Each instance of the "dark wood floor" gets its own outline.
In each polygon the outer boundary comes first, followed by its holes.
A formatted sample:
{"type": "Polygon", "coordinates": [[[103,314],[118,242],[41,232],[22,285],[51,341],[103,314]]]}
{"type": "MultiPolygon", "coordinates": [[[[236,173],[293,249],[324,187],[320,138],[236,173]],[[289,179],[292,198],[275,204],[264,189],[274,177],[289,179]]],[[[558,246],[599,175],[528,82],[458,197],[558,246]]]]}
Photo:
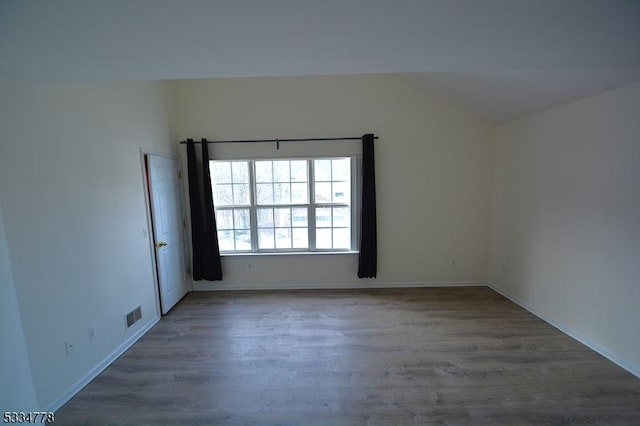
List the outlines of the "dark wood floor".
{"type": "Polygon", "coordinates": [[[535,423],[621,424],[640,425],[640,380],[491,290],[479,288],[191,293],[127,352],[56,413],[56,424],[124,425],[163,424],[216,424],[389,425],[446,423],[461,424],[524,424],[535,423]]]}

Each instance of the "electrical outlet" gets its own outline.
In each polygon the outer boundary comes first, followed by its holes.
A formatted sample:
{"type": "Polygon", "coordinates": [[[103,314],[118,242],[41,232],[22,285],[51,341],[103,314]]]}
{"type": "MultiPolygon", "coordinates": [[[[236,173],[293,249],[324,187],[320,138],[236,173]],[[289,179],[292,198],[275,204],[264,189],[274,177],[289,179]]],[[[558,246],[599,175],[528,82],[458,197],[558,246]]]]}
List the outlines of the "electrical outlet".
{"type": "Polygon", "coordinates": [[[95,328],[93,327],[89,327],[88,330],[88,337],[90,341],[94,339],[95,337],[95,328]]]}
{"type": "Polygon", "coordinates": [[[67,356],[70,356],[72,353],[73,346],[70,342],[66,341],[64,342],[65,348],[65,352],[67,356]]]}

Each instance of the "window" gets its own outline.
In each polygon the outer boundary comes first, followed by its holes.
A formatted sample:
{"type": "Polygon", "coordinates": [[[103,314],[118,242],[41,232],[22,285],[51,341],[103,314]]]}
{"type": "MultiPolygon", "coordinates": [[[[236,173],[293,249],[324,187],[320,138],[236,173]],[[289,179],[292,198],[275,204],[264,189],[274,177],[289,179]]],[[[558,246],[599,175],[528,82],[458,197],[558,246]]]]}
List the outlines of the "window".
{"type": "Polygon", "coordinates": [[[224,252],[293,252],[348,251],[353,249],[355,238],[353,190],[352,190],[355,159],[347,157],[340,158],[210,161],[210,167],[220,250],[224,252]]]}

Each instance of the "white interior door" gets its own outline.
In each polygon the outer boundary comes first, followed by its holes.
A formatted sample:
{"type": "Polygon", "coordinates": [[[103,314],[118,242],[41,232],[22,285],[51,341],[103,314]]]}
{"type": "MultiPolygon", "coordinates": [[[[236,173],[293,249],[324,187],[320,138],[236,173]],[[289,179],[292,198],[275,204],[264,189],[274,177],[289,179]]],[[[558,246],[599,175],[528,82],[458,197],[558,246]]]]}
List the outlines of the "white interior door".
{"type": "Polygon", "coordinates": [[[153,233],[160,294],[161,310],[164,315],[188,292],[188,288],[184,257],[184,245],[182,235],[182,214],[177,160],[160,156],[147,154],[147,162],[153,224],[153,233]]]}

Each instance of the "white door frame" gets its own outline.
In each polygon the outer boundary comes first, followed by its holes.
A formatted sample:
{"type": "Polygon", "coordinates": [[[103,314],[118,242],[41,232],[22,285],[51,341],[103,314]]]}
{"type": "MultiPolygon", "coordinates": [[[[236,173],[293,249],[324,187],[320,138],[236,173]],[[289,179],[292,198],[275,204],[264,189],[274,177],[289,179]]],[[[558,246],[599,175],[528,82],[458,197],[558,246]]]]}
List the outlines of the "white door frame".
{"type": "MultiPolygon", "coordinates": [[[[156,258],[156,249],[154,243],[151,200],[149,192],[149,185],[147,172],[146,155],[154,155],[171,159],[177,161],[178,171],[182,173],[181,159],[177,156],[143,148],[139,148],[139,153],[143,186],[144,201],[147,220],[146,228],[142,231],[144,236],[148,242],[154,286],[154,291],[156,302],[156,314],[160,319],[162,316],[160,297],[160,289],[156,258]]],[[[190,265],[190,250],[187,243],[185,229],[181,232],[184,245],[184,253],[185,265],[190,265]]],[[[184,185],[181,183],[179,193],[179,201],[181,214],[183,218],[185,217],[184,198],[184,185]]],[[[190,275],[186,277],[189,291],[193,291],[193,284],[190,275]]]]}

